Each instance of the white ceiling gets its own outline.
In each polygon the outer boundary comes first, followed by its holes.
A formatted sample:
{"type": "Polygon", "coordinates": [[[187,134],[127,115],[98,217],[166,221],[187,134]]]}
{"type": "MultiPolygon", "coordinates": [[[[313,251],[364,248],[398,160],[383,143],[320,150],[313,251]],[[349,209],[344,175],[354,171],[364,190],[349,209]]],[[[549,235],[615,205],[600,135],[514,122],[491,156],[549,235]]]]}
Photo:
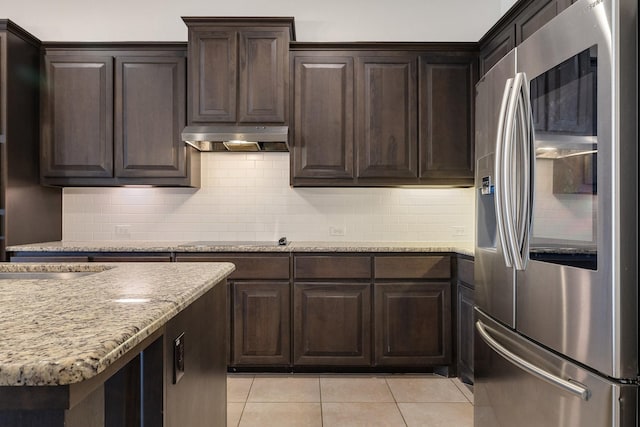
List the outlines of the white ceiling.
{"type": "Polygon", "coordinates": [[[0,0],[0,18],[9,18],[43,41],[185,41],[188,35],[180,16],[294,16],[298,41],[477,41],[515,0],[271,0],[6,0],[0,0]]]}

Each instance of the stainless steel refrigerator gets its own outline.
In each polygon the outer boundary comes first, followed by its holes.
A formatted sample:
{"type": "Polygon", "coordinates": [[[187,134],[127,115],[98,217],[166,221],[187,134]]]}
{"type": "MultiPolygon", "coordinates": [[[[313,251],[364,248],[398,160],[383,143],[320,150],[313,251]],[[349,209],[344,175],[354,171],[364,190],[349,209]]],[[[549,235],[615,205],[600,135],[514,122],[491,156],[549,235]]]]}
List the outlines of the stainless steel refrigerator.
{"type": "Polygon", "coordinates": [[[638,257],[637,0],[578,0],[500,61],[476,85],[476,203],[475,296],[474,415],[475,427],[638,426],[638,257]]]}

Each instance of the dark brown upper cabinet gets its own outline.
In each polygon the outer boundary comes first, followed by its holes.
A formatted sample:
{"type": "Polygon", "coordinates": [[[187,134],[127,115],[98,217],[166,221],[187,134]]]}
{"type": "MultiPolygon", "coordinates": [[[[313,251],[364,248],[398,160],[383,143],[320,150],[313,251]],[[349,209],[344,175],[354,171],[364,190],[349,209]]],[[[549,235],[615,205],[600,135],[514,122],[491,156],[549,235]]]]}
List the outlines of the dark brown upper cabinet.
{"type": "Polygon", "coordinates": [[[186,95],[186,50],[184,44],[149,45],[121,44],[95,45],[61,44],[46,47],[44,61],[44,87],[42,96],[41,179],[43,184],[59,186],[114,186],[125,185],[200,186],[199,153],[182,142],[180,134],[186,123],[185,99],[186,95]]]}
{"type": "Polygon", "coordinates": [[[79,55],[46,55],[44,60],[46,81],[43,96],[42,143],[42,178],[80,178],[84,177],[97,178],[113,178],[113,99],[113,57],[98,55],[79,55]]]}
{"type": "Polygon", "coordinates": [[[477,80],[477,55],[447,56],[428,55],[420,57],[419,133],[420,173],[421,180],[434,184],[441,183],[447,185],[469,185],[473,183],[474,160],[474,87],[477,80]]]}
{"type": "Polygon", "coordinates": [[[356,75],[356,99],[357,111],[356,140],[358,164],[358,177],[363,179],[372,178],[418,178],[417,157],[417,54],[394,54],[390,52],[381,52],[375,55],[361,56],[357,58],[356,75]]]}
{"type": "Polygon", "coordinates": [[[188,124],[221,123],[288,123],[289,71],[289,42],[295,38],[292,18],[227,18],[183,17],[189,30],[188,79],[188,124]]]}
{"type": "Polygon", "coordinates": [[[329,52],[294,52],[292,58],[294,88],[293,93],[293,125],[290,130],[293,149],[291,155],[291,164],[293,184],[301,184],[305,182],[339,181],[349,184],[355,179],[354,164],[354,59],[352,55],[329,52]]]}
{"type": "Polygon", "coordinates": [[[321,43],[293,43],[291,50],[292,93],[291,184],[295,186],[385,186],[408,185],[471,185],[473,181],[473,88],[477,79],[478,45],[471,43],[321,43]]]}

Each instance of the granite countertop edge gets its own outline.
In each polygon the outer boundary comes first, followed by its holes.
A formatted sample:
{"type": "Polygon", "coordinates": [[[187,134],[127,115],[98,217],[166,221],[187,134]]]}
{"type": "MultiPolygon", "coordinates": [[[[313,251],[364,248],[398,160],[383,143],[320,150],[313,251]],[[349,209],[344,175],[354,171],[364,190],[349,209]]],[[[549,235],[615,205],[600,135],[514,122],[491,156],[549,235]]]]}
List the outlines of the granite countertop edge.
{"type": "MultiPolygon", "coordinates": [[[[79,352],[61,350],[60,357],[47,353],[49,347],[43,350],[42,346],[47,344],[36,341],[22,346],[18,344],[13,352],[4,352],[0,357],[0,386],[48,386],[69,385],[90,379],[101,373],[126,353],[142,342],[193,302],[227,277],[236,267],[229,263],[165,263],[166,272],[161,271],[157,277],[167,277],[177,283],[184,273],[189,285],[182,284],[166,291],[148,307],[137,312],[134,319],[117,320],[113,330],[96,336],[93,342],[84,335],[75,338],[72,334],[59,338],[81,343],[79,352]]],[[[69,263],[63,264],[10,264],[0,263],[0,272],[89,272],[106,273],[108,279],[102,283],[97,275],[89,279],[84,278],[63,280],[65,288],[89,286],[109,286],[129,280],[137,274],[142,273],[152,265],[144,263],[110,264],[106,263],[84,264],[69,263]],[[119,273],[124,277],[117,276],[108,278],[110,273],[119,273]],[[124,278],[127,272],[132,273],[124,278]]],[[[34,332],[33,328],[43,328],[44,332],[37,330],[42,335],[47,336],[49,326],[46,322],[51,320],[52,314],[37,307],[18,320],[9,312],[0,317],[0,325],[7,321],[8,334],[11,339],[11,326],[20,333],[21,327],[26,330],[24,337],[34,332]],[[31,322],[17,323],[24,319],[31,322]]],[[[5,286],[0,296],[0,304],[11,304],[11,286],[46,291],[45,287],[51,288],[60,283],[55,280],[3,280],[5,286]]],[[[152,284],[148,282],[143,285],[142,295],[152,295],[167,283],[152,284]]],[[[128,284],[117,291],[123,293],[132,292],[132,285],[128,284]]],[[[45,303],[56,311],[58,301],[45,303]]],[[[65,320],[64,313],[52,317],[65,320]]],[[[61,291],[59,299],[70,298],[61,291]]],[[[48,334],[58,337],[55,331],[48,334]]],[[[110,290],[98,289],[106,293],[110,290]]],[[[133,293],[141,292],[137,288],[133,293]]]]}
{"type": "Polygon", "coordinates": [[[438,252],[451,252],[474,257],[474,250],[473,243],[467,242],[340,242],[318,241],[294,241],[285,246],[237,245],[218,244],[202,245],[189,245],[189,242],[162,241],[55,241],[48,242],[8,246],[6,251],[21,252],[130,252],[135,253],[148,252],[204,253],[211,252],[279,253],[314,252],[395,252],[399,253],[438,252]]]}

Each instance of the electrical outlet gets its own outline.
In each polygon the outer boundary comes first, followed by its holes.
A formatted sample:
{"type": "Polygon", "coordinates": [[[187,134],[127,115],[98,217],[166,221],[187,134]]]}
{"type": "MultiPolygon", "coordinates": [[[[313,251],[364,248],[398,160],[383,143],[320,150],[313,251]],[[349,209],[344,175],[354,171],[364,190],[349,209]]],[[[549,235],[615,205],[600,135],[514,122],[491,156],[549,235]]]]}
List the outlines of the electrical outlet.
{"type": "Polygon", "coordinates": [[[461,226],[453,226],[452,229],[452,235],[455,237],[465,236],[466,232],[465,227],[461,226]]]}
{"type": "Polygon", "coordinates": [[[115,225],[115,230],[114,228],[115,234],[114,232],[115,236],[122,238],[126,238],[130,237],[131,225],[115,225]]]}
{"type": "Polygon", "coordinates": [[[346,232],[346,227],[344,226],[330,226],[329,229],[329,235],[332,236],[345,236],[346,232]]]}

